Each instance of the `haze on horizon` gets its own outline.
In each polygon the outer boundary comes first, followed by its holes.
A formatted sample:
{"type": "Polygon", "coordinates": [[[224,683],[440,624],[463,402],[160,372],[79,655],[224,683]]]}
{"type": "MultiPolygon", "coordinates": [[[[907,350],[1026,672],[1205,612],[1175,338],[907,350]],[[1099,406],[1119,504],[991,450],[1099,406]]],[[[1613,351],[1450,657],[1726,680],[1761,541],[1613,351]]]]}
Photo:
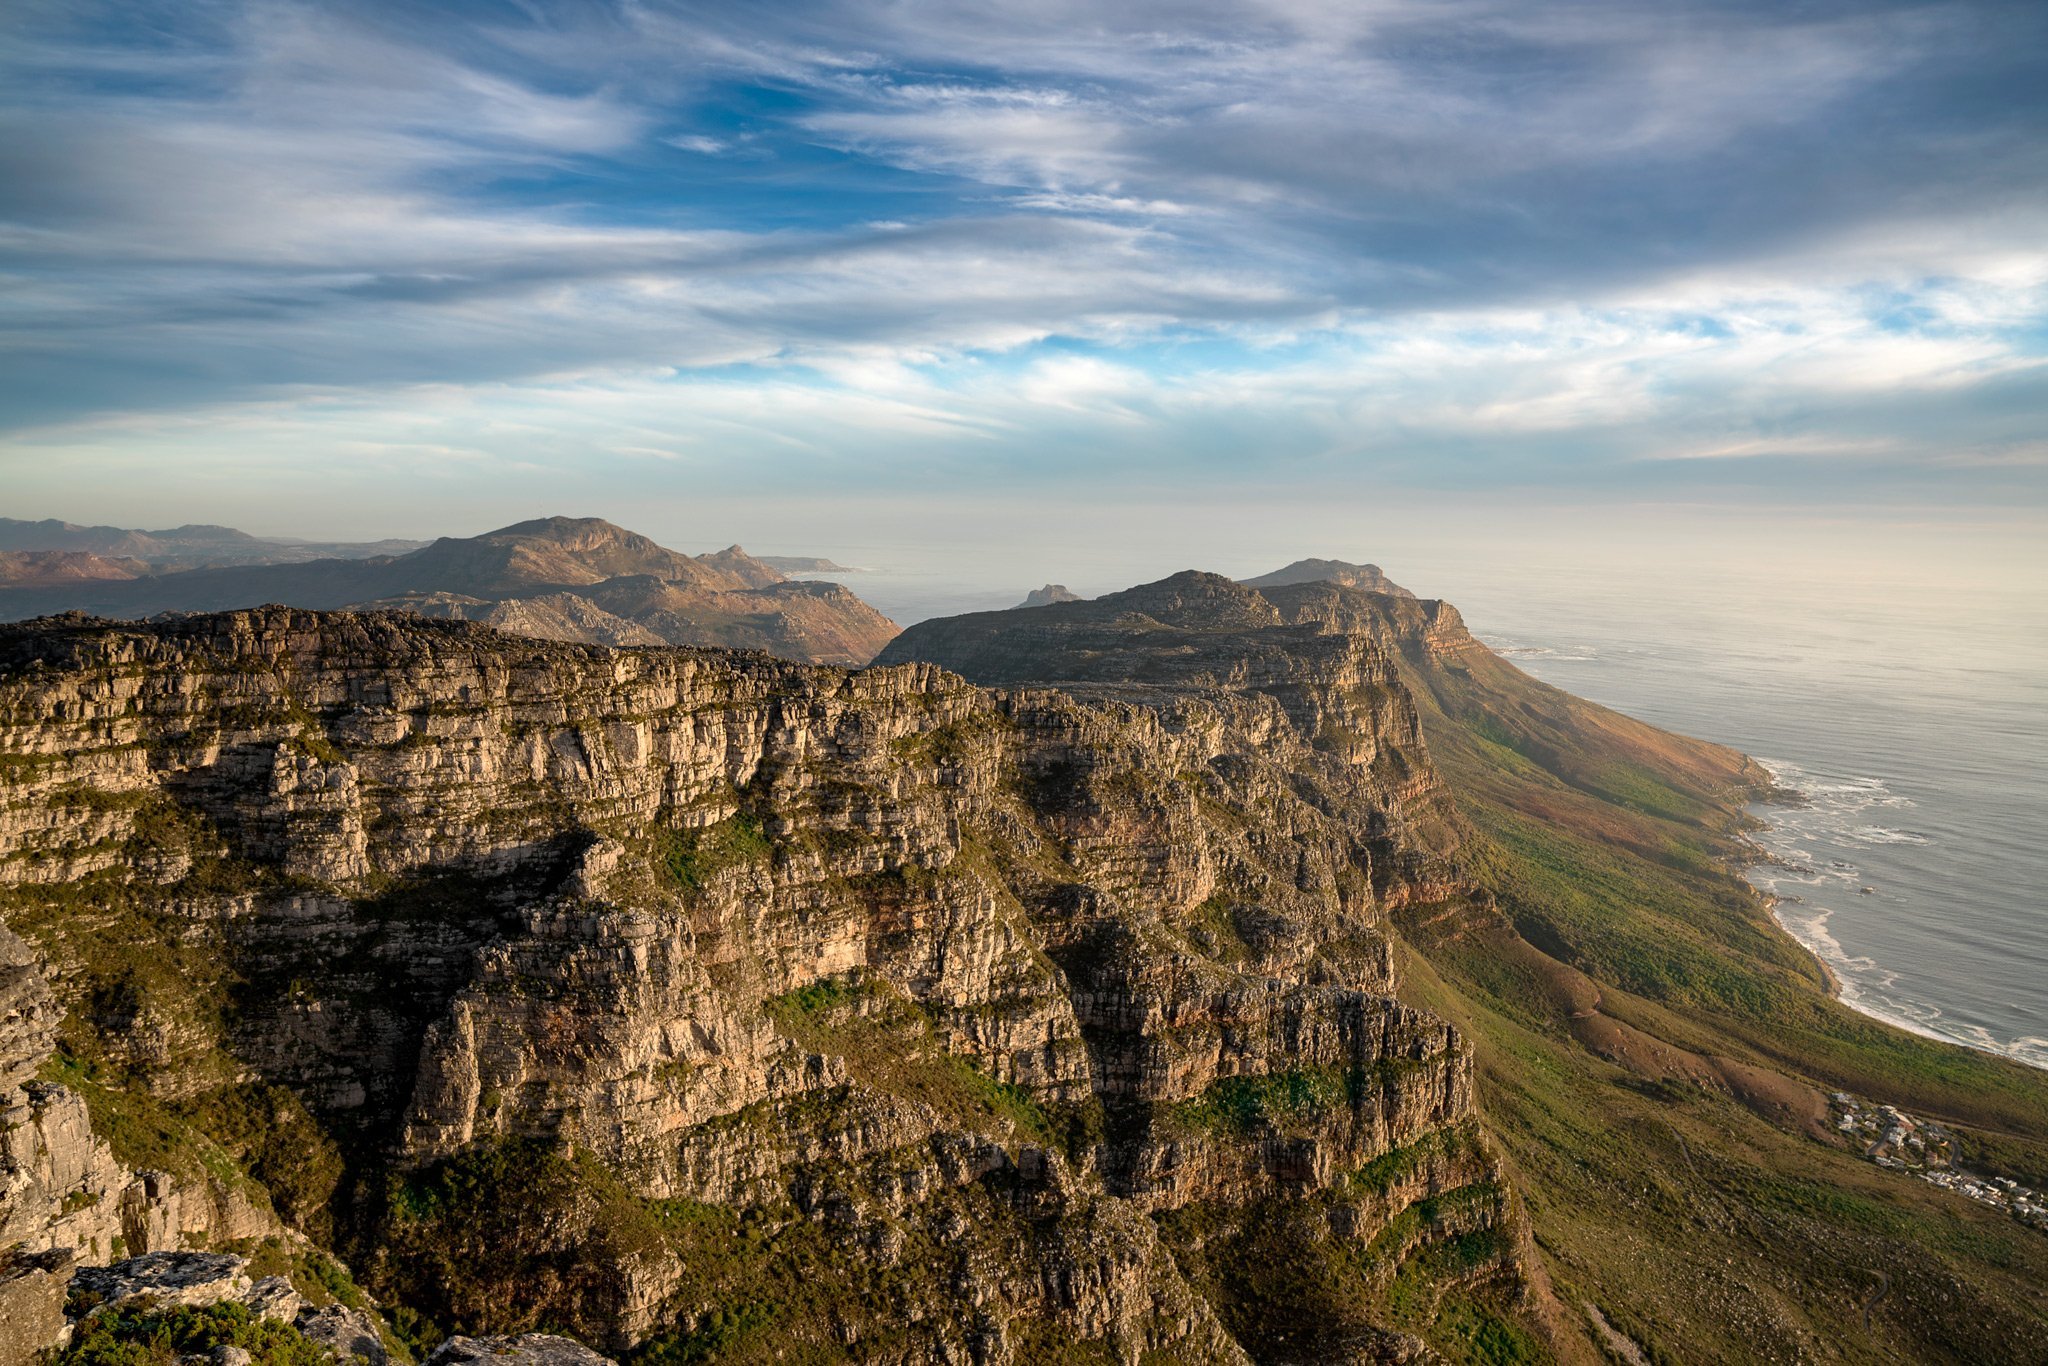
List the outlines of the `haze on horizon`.
{"type": "MultiPolygon", "coordinates": [[[[155,526],[202,519],[303,536],[468,534],[539,512],[598,513],[672,539],[753,539],[786,508],[804,527],[886,509],[896,533],[955,514],[1030,535],[1010,503],[1164,500],[1213,524],[1238,509],[1397,507],[1823,509],[1823,516],[2038,526],[2048,491],[2048,9],[2036,4],[1318,3],[983,6],[922,0],[880,5],[511,4],[23,3],[0,15],[0,472],[7,515],[155,526]]],[[[1322,540],[1297,553],[1376,552],[1322,540]]]]}

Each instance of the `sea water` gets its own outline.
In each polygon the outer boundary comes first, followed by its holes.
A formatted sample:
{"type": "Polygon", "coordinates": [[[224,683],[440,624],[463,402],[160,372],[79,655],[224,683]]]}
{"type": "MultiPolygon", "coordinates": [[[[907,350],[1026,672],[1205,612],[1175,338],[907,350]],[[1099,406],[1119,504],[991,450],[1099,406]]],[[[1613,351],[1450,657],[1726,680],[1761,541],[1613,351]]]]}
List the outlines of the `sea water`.
{"type": "Polygon", "coordinates": [[[1479,634],[1540,679],[1656,724],[1730,744],[1758,758],[1797,802],[1751,808],[1767,824],[1756,839],[1772,860],[1750,870],[1751,881],[1776,897],[1779,922],[1834,972],[1844,1003],[1908,1029],[2048,1067],[2048,648],[2048,628],[2032,585],[2000,585],[1967,596],[1906,584],[1844,594],[1827,581],[1725,573],[1709,584],[1646,575],[1624,583],[1585,583],[1570,616],[1526,601],[1487,605],[1479,634]]]}

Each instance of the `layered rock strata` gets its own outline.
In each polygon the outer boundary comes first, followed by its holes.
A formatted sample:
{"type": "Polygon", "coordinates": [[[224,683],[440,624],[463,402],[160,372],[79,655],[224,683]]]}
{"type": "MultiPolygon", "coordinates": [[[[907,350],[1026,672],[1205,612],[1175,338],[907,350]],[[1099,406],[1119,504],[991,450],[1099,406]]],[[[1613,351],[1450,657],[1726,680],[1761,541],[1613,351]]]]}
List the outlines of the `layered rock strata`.
{"type": "MultiPolygon", "coordinates": [[[[986,691],[926,662],[850,673],[719,651],[593,648],[514,639],[464,622],[268,609],[139,625],[53,618],[0,631],[0,904],[44,956],[69,1020],[59,1058],[200,1119],[253,1088],[314,1126],[360,1180],[286,1211],[305,1224],[343,1206],[343,1233],[380,1289],[425,1294],[460,1325],[506,1331],[561,1322],[612,1348],[661,1335],[780,1334],[873,1361],[1035,1359],[1047,1342],[1096,1341],[1119,1359],[1239,1360],[1271,1349],[1213,1254],[1250,1235],[1247,1211],[1287,1211],[1382,1281],[1432,1239],[1507,1227],[1506,1199],[1473,1128],[1469,1057],[1448,1025],[1399,1002],[1387,908],[1461,893],[1442,799],[1410,703],[1373,638],[1283,620],[1266,599],[1197,578],[1124,603],[1061,604],[1037,612],[1111,609],[1083,650],[1124,654],[1065,688],[986,691]],[[496,1199],[475,1173],[563,1194],[563,1211],[494,1299],[493,1245],[431,1265],[419,1245],[452,1236],[444,1190],[496,1199]],[[737,1307],[714,1285],[811,1258],[828,1279],[737,1307]],[[1455,1192],[1457,1213],[1374,1240],[1405,1208],[1455,1192]]],[[[1334,1305],[1309,1331],[1355,1340],[1370,1308],[1334,1305]]],[[[1477,1274],[1508,1274],[1506,1234],[1477,1274]]]]}

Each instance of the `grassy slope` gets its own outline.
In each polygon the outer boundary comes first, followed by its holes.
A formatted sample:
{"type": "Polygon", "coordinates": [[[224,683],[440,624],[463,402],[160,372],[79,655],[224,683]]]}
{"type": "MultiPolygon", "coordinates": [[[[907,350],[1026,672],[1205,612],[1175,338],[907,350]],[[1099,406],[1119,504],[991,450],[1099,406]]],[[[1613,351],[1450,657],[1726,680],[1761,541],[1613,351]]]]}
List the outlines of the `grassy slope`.
{"type": "Polygon", "coordinates": [[[1585,1305],[1595,1305],[1654,1360],[2048,1360],[2048,1238],[1952,1194],[1870,1165],[1827,1140],[1820,1092],[1846,1088],[1967,1127],[1978,1158],[2029,1176],[2048,1168],[2048,1075],[1879,1025],[1830,1000],[1820,968],[1774,924],[1765,906],[1729,869],[1747,796],[1762,776],[1734,752],[1660,732],[1536,682],[1481,647],[1436,657],[1412,636],[1403,667],[1423,709],[1429,740],[1468,826],[1468,858],[1499,904],[1420,912],[1406,923],[1408,995],[1465,1026],[1478,1052],[1482,1106],[1524,1192],[1566,1333],[1564,1355],[1599,1359],[1585,1305]]]}

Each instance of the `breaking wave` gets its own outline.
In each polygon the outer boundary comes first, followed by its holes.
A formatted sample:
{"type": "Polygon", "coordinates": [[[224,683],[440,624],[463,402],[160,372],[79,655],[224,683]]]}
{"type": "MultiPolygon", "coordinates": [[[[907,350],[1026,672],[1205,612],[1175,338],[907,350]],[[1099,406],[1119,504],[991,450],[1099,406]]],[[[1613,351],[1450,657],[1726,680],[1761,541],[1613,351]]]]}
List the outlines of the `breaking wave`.
{"type": "Polygon", "coordinates": [[[1841,856],[1857,847],[1932,845],[1933,836],[1871,820],[1873,813],[1907,810],[1915,804],[1875,777],[1829,775],[1812,772],[1785,760],[1758,759],[1779,787],[1796,796],[1794,802],[1753,808],[1767,826],[1752,837],[1768,858],[1747,871],[1750,882],[1773,897],[1773,912],[1780,924],[1827,968],[1835,980],[1840,1001],[1854,1009],[1922,1036],[1998,1053],[2037,1067],[2048,1068],[2048,1038],[2027,1035],[2003,1040],[1983,1027],[1954,1019],[1902,981],[1902,974],[1869,955],[1848,951],[1829,926],[1838,909],[1825,903],[1847,896],[1880,896],[1857,861],[1841,856]]]}

